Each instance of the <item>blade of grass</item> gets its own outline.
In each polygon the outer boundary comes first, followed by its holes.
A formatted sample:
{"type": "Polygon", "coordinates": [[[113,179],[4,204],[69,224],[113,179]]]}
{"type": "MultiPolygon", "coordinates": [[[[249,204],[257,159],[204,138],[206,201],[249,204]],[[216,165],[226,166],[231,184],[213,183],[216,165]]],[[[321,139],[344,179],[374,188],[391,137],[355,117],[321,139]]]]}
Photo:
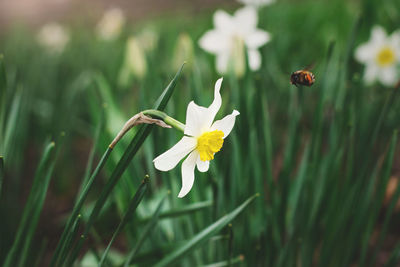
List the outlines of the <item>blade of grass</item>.
{"type": "Polygon", "coordinates": [[[4,64],[4,57],[1,53],[0,55],[0,155],[5,152],[4,151],[4,147],[3,141],[4,141],[3,137],[4,133],[4,124],[6,108],[7,86],[5,69],[4,64]]]}
{"type": "Polygon", "coordinates": [[[59,242],[54,253],[51,261],[50,266],[54,266],[57,265],[59,256],[64,253],[64,251],[66,244],[66,240],[71,238],[68,236],[71,234],[70,230],[74,222],[79,214],[85,200],[94,181],[104,166],[112,151],[112,148],[108,147],[102,157],[93,173],[88,182],[82,191],[76,204],[75,205],[62,234],[59,242]]]}
{"type": "MultiPolygon", "coordinates": [[[[190,214],[192,213],[212,206],[212,201],[205,201],[203,202],[198,202],[184,207],[163,212],[159,215],[159,219],[170,218],[178,217],[182,215],[190,214]]],[[[144,218],[139,222],[144,222],[148,221],[153,217],[146,217],[148,218],[144,218]]]]}
{"type": "Polygon", "coordinates": [[[192,238],[186,243],[168,255],[154,266],[159,267],[166,266],[170,265],[178,260],[198,246],[207,240],[212,236],[218,232],[229,223],[249,205],[259,194],[256,194],[248,199],[242,204],[234,210],[221,218],[203,230],[192,238]]]}
{"type": "MultiPolygon", "coordinates": [[[[87,224],[80,240],[72,253],[67,265],[71,265],[76,258],[82,246],[85,239],[86,239],[91,227],[97,218],[104,204],[115,186],[128,166],[132,159],[140,148],[152,129],[152,125],[142,125],[126,149],[122,157],[115,168],[110,178],[102,191],[88,220],[87,224]]],[[[183,64],[182,66],[173,79],[165,89],[157,101],[153,108],[162,111],[165,107],[173,92],[179,77],[183,68],[183,64]]]]}
{"type": "Polygon", "coordinates": [[[159,219],[159,215],[166,197],[171,193],[169,191],[168,193],[160,202],[157,208],[152,217],[151,221],[147,224],[133,249],[129,254],[125,262],[124,267],[129,267],[130,263],[134,257],[139,251],[142,246],[144,241],[150,236],[149,234],[154,228],[159,219]]]}
{"type": "Polygon", "coordinates": [[[71,247],[73,241],[77,234],[81,222],[82,216],[81,214],[78,214],[74,223],[70,230],[70,234],[67,236],[65,244],[65,249],[61,252],[60,261],[60,262],[64,262],[67,256],[67,252],[71,247]]]}
{"type": "Polygon", "coordinates": [[[148,188],[149,176],[146,175],[145,179],[142,182],[128,206],[128,210],[126,212],[124,216],[114,233],[110,241],[101,258],[99,265],[101,267],[105,262],[105,260],[110,249],[115,239],[122,230],[127,223],[132,218],[133,214],[138,206],[142,200],[148,188]]]}
{"type": "Polygon", "coordinates": [[[22,96],[23,88],[19,87],[18,87],[17,91],[13,99],[9,113],[7,119],[7,121],[5,129],[4,138],[3,143],[4,141],[4,151],[3,151],[5,156],[9,155],[10,150],[12,146],[13,140],[15,136],[15,128],[17,127],[21,106],[22,100],[22,96]]]}
{"type": "Polygon", "coordinates": [[[54,153],[55,144],[52,142],[46,146],[37,169],[30,194],[29,194],[16,235],[15,240],[7,256],[3,266],[5,267],[12,266],[24,266],[22,265],[18,265],[18,262],[23,264],[26,260],[27,252],[41,212],[54,165],[53,157],[54,153]]]}
{"type": "Polygon", "coordinates": [[[231,266],[232,264],[236,264],[244,261],[244,257],[243,255],[239,255],[235,257],[231,260],[228,260],[214,263],[206,265],[203,265],[203,267],[220,267],[231,266]]]}
{"type": "Polygon", "coordinates": [[[4,170],[4,159],[1,155],[0,157],[0,198],[1,196],[2,190],[2,186],[4,178],[5,171],[4,170]]]}

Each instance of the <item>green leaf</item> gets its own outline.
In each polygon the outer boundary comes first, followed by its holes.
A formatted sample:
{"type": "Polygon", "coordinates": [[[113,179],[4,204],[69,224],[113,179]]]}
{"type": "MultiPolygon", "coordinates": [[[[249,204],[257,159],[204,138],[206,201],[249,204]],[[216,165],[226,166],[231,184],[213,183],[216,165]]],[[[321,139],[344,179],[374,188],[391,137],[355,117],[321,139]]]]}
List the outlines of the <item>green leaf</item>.
{"type": "Polygon", "coordinates": [[[136,192],[134,196],[130,202],[128,206],[128,210],[126,212],[124,216],[114,233],[109,243],[102,256],[100,261],[99,266],[103,266],[104,263],[108,253],[115,239],[118,235],[123,229],[124,227],[132,217],[133,214],[138,206],[142,200],[146,192],[148,187],[149,178],[147,175],[136,192]]]}
{"type": "Polygon", "coordinates": [[[175,262],[180,259],[195,248],[200,245],[207,240],[212,236],[218,232],[229,223],[249,205],[258,195],[258,193],[248,199],[242,204],[234,210],[228,214],[224,216],[203,230],[192,238],[185,244],[180,247],[168,255],[154,266],[160,267],[169,265],[175,262]]]}
{"type": "Polygon", "coordinates": [[[6,74],[4,64],[4,57],[1,53],[0,56],[0,153],[3,153],[3,146],[2,142],[4,142],[3,138],[4,122],[5,118],[6,106],[7,89],[6,74]]]}
{"type": "MultiPolygon", "coordinates": [[[[149,233],[153,230],[155,226],[159,219],[159,215],[162,208],[164,202],[167,196],[167,194],[160,202],[157,208],[152,217],[151,221],[147,224],[133,249],[129,254],[125,262],[124,267],[128,267],[130,263],[134,257],[139,251],[143,244],[143,243],[150,235],[149,233]]],[[[170,194],[170,192],[167,193],[170,194]]]]}
{"type": "Polygon", "coordinates": [[[4,159],[1,155],[0,157],[0,198],[1,196],[2,190],[2,186],[4,178],[5,171],[4,170],[4,159]]]}
{"type": "MultiPolygon", "coordinates": [[[[88,220],[87,224],[80,240],[72,253],[67,265],[71,265],[76,258],[93,224],[97,219],[104,204],[108,198],[116,184],[117,184],[122,175],[127,168],[132,159],[140,148],[152,129],[152,125],[142,125],[139,129],[126,149],[122,157],[112,173],[110,178],[105,186],[96,202],[91,214],[88,220]]],[[[155,104],[154,109],[163,110],[165,107],[167,102],[171,96],[175,87],[177,80],[181,73],[183,66],[182,66],[168,86],[166,87],[164,91],[155,104]]]]}
{"type": "MultiPolygon", "coordinates": [[[[212,206],[212,201],[202,201],[204,202],[199,202],[180,208],[167,211],[161,213],[159,216],[160,219],[169,218],[179,217],[179,216],[193,213],[212,206]]],[[[144,222],[149,220],[153,217],[142,218],[141,222],[144,222]]]]}
{"type": "Polygon", "coordinates": [[[54,166],[54,150],[55,146],[54,142],[52,142],[46,146],[43,154],[35,174],[35,176],[31,190],[27,200],[17,232],[14,242],[7,256],[3,266],[5,267],[12,266],[24,266],[32,239],[34,233],[40,216],[50,180],[54,166]]]}

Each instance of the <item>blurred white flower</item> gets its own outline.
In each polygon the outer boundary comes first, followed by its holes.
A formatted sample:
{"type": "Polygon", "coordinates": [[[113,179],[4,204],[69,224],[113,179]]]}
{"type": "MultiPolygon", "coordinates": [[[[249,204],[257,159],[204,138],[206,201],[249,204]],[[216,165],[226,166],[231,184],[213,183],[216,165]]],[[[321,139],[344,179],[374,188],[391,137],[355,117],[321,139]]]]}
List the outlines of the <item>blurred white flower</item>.
{"type": "Polygon", "coordinates": [[[245,56],[238,52],[241,47],[246,50],[249,62],[249,66],[251,70],[258,70],[261,65],[261,55],[258,49],[270,40],[270,34],[267,32],[257,28],[258,18],[257,12],[255,8],[248,6],[235,11],[237,12],[232,16],[221,10],[216,11],[213,18],[215,29],[209,31],[204,34],[199,41],[200,47],[207,51],[216,55],[216,67],[218,72],[222,74],[227,72],[231,68],[233,68],[237,74],[242,66],[241,61],[244,61],[243,56],[245,56]]]}
{"type": "Polygon", "coordinates": [[[47,24],[42,27],[37,35],[37,40],[39,44],[48,49],[49,49],[50,52],[61,53],[64,49],[69,40],[70,39],[69,34],[65,28],[61,25],[57,23],[53,22],[47,24]]]}
{"type": "Polygon", "coordinates": [[[271,4],[275,2],[275,0],[238,0],[240,3],[251,6],[258,7],[266,6],[271,4]]]}
{"type": "Polygon", "coordinates": [[[172,67],[177,70],[181,67],[184,62],[188,62],[186,64],[186,68],[191,67],[194,61],[194,48],[193,41],[190,36],[186,33],[181,33],[178,38],[174,51],[172,63],[172,67]]]}
{"type": "Polygon", "coordinates": [[[117,38],[120,34],[125,23],[125,17],[121,9],[117,8],[113,8],[106,11],[101,19],[97,25],[97,33],[100,38],[104,40],[111,40],[117,38]]]}
{"type": "Polygon", "coordinates": [[[394,85],[399,78],[399,71],[396,67],[400,62],[400,31],[395,32],[390,36],[388,36],[383,28],[379,26],[375,26],[372,28],[370,40],[366,43],[362,44],[356,49],[355,54],[356,60],[366,65],[366,68],[364,74],[364,80],[367,84],[371,84],[376,80],[380,81],[383,85],[388,86],[394,85]]]}
{"type": "Polygon", "coordinates": [[[148,27],[148,28],[143,29],[137,36],[138,41],[145,52],[150,52],[154,50],[158,45],[159,35],[157,31],[153,29],[148,27]]]}
{"type": "Polygon", "coordinates": [[[120,85],[124,86],[128,86],[131,81],[132,76],[142,79],[146,75],[147,71],[147,62],[145,52],[136,37],[130,37],[127,41],[126,46],[124,62],[119,75],[119,81],[120,85]]]}
{"type": "Polygon", "coordinates": [[[157,169],[163,171],[168,171],[172,169],[186,156],[188,157],[183,161],[181,170],[182,174],[182,187],[179,193],[178,197],[183,198],[191,189],[194,182],[194,170],[196,165],[199,172],[206,172],[209,168],[210,160],[214,159],[214,154],[221,149],[225,138],[229,135],[235,123],[235,117],[240,114],[236,109],[229,115],[220,120],[213,122],[215,117],[221,106],[222,102],[220,91],[222,77],[215,83],[214,98],[212,103],[208,108],[200,106],[191,101],[187,108],[186,119],[186,123],[184,131],[185,136],[180,141],[167,151],[159,156],[153,161],[157,169]]]}

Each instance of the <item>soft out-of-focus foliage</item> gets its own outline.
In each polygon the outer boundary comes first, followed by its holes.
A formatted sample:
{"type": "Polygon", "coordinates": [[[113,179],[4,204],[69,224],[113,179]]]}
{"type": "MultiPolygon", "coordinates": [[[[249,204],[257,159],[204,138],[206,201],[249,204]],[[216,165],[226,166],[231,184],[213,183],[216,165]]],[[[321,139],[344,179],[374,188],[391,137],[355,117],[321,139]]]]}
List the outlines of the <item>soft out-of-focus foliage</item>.
{"type": "MultiPolygon", "coordinates": [[[[105,265],[126,264],[129,257],[140,266],[171,263],[186,266],[239,263],[245,266],[381,266],[387,262],[397,264],[399,257],[398,230],[399,216],[395,208],[400,189],[396,188],[390,202],[384,202],[388,181],[398,176],[397,130],[400,123],[398,90],[378,84],[365,85],[362,80],[364,68],[354,58],[355,48],[368,40],[373,25],[380,25],[390,33],[397,29],[400,18],[400,4],[395,1],[336,1],[279,1],[258,10],[258,28],[271,33],[271,41],[260,49],[262,64],[258,71],[250,71],[247,65],[241,79],[231,72],[225,75],[222,93],[223,104],[216,120],[234,109],[240,110],[235,127],[207,173],[196,173],[196,185],[184,199],[176,198],[181,186],[180,167],[165,173],[154,169],[153,159],[178,141],[183,135],[171,129],[153,128],[133,129],[114,149],[90,189],[78,216],[71,219],[66,245],[58,256],[67,263],[77,258],[83,262],[98,262],[123,217],[136,203],[132,200],[146,174],[150,176],[147,193],[114,241],[105,261],[105,265]],[[317,80],[312,87],[295,87],[289,84],[290,73],[311,65],[317,80]],[[91,227],[79,250],[77,241],[91,223],[91,227]],[[245,202],[257,193],[261,196],[245,202]]],[[[111,141],[127,119],[142,110],[151,108],[180,66],[177,61],[188,61],[176,83],[176,88],[165,109],[170,116],[184,122],[187,104],[192,100],[205,107],[212,102],[214,82],[219,78],[214,65],[215,58],[197,46],[199,38],[212,26],[213,9],[208,12],[187,15],[177,11],[174,17],[167,16],[133,24],[127,21],[119,34],[105,40],[98,37],[98,24],[60,23],[68,34],[68,42],[55,52],[38,42],[37,32],[16,26],[0,36],[0,53],[4,55],[5,74],[0,60],[0,156],[4,157],[4,172],[0,165],[0,234],[0,260],[9,262],[49,264],[59,243],[61,234],[79,195],[85,192],[84,186],[111,141]],[[55,140],[55,153],[48,159],[49,139],[55,140]],[[43,195],[47,196],[41,209],[43,195]]],[[[240,4],[226,11],[232,15],[240,4]]]]}

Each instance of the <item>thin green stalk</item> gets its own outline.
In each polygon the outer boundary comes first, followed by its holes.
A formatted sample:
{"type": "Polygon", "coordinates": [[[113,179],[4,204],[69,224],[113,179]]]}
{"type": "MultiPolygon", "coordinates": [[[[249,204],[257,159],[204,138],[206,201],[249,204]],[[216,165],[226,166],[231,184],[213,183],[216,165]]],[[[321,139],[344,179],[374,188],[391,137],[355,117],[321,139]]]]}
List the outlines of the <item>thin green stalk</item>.
{"type": "Polygon", "coordinates": [[[230,267],[232,265],[233,247],[234,235],[233,231],[232,224],[229,224],[228,227],[229,234],[227,235],[229,236],[228,241],[228,266],[230,267]]]}
{"type": "Polygon", "coordinates": [[[4,149],[4,143],[3,145],[4,139],[3,140],[5,132],[4,134],[5,119],[6,105],[7,89],[6,74],[4,64],[4,57],[1,53],[0,56],[0,155],[5,152],[4,149]]]}
{"type": "Polygon", "coordinates": [[[243,255],[239,255],[229,260],[223,261],[210,264],[206,265],[203,265],[203,267],[220,267],[231,266],[231,265],[243,262],[245,258],[244,257],[243,255]]]}
{"type": "Polygon", "coordinates": [[[145,178],[142,182],[140,186],[131,200],[128,206],[128,210],[126,212],[124,216],[114,233],[109,243],[102,256],[100,261],[99,266],[100,267],[104,264],[108,253],[115,239],[125,226],[131,219],[133,215],[133,214],[143,198],[146,192],[148,187],[149,177],[147,174],[145,178]]]}
{"type": "Polygon", "coordinates": [[[160,267],[167,266],[171,265],[178,260],[184,257],[188,253],[201,244],[207,240],[212,236],[218,232],[229,223],[249,205],[255,198],[259,196],[259,194],[256,194],[248,199],[234,210],[228,214],[224,216],[209,226],[196,235],[183,245],[179,247],[156,264],[153,266],[160,267]]]}
{"type": "Polygon", "coordinates": [[[94,181],[104,166],[108,159],[112,151],[112,148],[108,147],[98,164],[92,175],[85,186],[80,195],[79,198],[74,207],[62,234],[51,261],[50,266],[54,266],[58,264],[58,259],[60,255],[64,253],[65,245],[66,245],[66,241],[71,233],[71,228],[74,222],[79,214],[82,207],[91,188],[94,181]]]}
{"type": "Polygon", "coordinates": [[[146,226],[140,236],[135,246],[131,251],[125,261],[124,267],[128,267],[134,257],[139,251],[142,246],[144,241],[150,236],[150,233],[154,228],[159,219],[159,215],[162,208],[164,202],[167,196],[167,195],[171,193],[169,191],[168,193],[160,202],[156,210],[153,215],[152,219],[151,220],[146,226]]]}
{"type": "MultiPolygon", "coordinates": [[[[179,217],[179,216],[193,213],[202,210],[211,206],[213,202],[211,201],[205,201],[203,202],[198,202],[178,209],[174,209],[167,211],[163,212],[159,215],[159,219],[179,217]]],[[[141,219],[140,222],[145,222],[151,220],[152,216],[141,219]]]]}
{"type": "Polygon", "coordinates": [[[81,223],[82,215],[80,214],[79,213],[74,222],[73,226],[71,227],[69,235],[67,237],[65,244],[65,249],[61,252],[60,261],[58,261],[62,263],[66,261],[65,260],[67,256],[67,254],[70,249],[79,229],[80,223],[81,223]]]}
{"type": "Polygon", "coordinates": [[[182,132],[184,132],[185,126],[186,125],[182,123],[169,116],[165,113],[161,111],[152,109],[149,109],[141,112],[145,115],[153,116],[162,120],[167,124],[182,132]]]}
{"type": "Polygon", "coordinates": [[[2,186],[5,174],[4,167],[4,159],[1,155],[0,158],[0,198],[1,196],[2,190],[2,186]]]}
{"type": "Polygon", "coordinates": [[[55,144],[56,143],[52,142],[46,146],[36,172],[32,187],[25,206],[13,245],[9,251],[3,265],[4,267],[13,266],[17,266],[18,262],[23,263],[27,257],[28,249],[40,215],[50,179],[54,165],[53,159],[55,144]]]}
{"type": "MultiPolygon", "coordinates": [[[[93,224],[97,218],[101,210],[112,191],[133,158],[149,134],[152,129],[152,125],[142,125],[126,149],[122,157],[115,168],[110,178],[101,193],[91,213],[84,231],[82,235],[70,257],[67,265],[72,265],[73,261],[77,258],[79,252],[93,224]]],[[[153,109],[163,110],[171,96],[176,85],[178,77],[179,77],[183,67],[183,64],[182,66],[168,86],[166,88],[157,101],[153,109]]]]}

